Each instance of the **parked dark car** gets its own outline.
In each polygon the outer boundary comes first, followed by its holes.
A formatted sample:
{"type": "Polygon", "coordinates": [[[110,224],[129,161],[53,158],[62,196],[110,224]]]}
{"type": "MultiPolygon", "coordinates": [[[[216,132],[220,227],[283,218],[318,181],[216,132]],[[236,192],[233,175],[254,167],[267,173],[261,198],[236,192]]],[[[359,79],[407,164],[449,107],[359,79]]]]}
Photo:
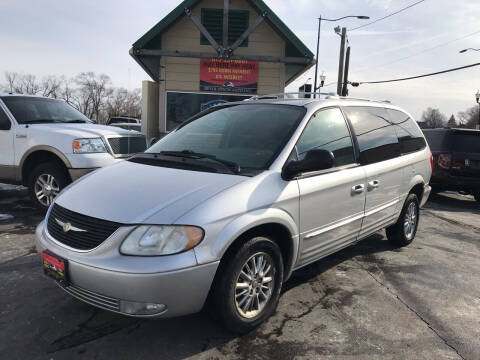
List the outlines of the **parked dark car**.
{"type": "Polygon", "coordinates": [[[130,117],[110,117],[106,124],[107,125],[120,124],[124,124],[128,123],[133,124],[141,124],[141,121],[138,119],[130,117]]]}
{"type": "Polygon", "coordinates": [[[431,185],[434,191],[443,191],[447,190],[460,192],[474,195],[476,200],[480,202],[480,131],[468,129],[444,129],[423,129],[424,133],[432,152],[434,165],[431,181],[431,185]]]}

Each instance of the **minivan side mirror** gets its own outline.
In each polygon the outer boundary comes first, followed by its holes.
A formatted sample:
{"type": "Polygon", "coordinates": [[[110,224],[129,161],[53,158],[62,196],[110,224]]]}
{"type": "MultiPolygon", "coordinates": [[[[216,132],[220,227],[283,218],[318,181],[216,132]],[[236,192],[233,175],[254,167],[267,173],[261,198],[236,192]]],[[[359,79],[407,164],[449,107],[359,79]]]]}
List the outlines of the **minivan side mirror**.
{"type": "Polygon", "coordinates": [[[335,159],[334,154],[330,151],[323,149],[315,149],[308,151],[303,159],[299,161],[291,161],[285,165],[282,171],[282,177],[286,180],[290,180],[299,175],[299,174],[323,170],[329,169],[333,167],[335,163],[335,159]]]}
{"type": "Polygon", "coordinates": [[[159,139],[155,137],[154,137],[150,139],[149,146],[151,146],[155,144],[157,142],[158,142],[159,139]]]}

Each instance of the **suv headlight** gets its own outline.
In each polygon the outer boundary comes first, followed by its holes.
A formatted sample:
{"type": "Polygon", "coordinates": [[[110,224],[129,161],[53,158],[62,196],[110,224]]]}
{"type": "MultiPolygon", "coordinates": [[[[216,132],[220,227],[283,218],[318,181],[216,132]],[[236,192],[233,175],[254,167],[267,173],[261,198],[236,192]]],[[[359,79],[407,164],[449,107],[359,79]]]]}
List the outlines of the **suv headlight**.
{"type": "Polygon", "coordinates": [[[78,139],[74,140],[72,145],[74,154],[75,153],[101,153],[106,152],[106,149],[103,140],[100,138],[89,138],[85,139],[78,139]]]}
{"type": "Polygon", "coordinates": [[[120,252],[125,255],[148,256],[155,256],[170,255],[182,252],[191,249],[200,243],[204,236],[204,232],[202,228],[191,226],[168,226],[139,226],[129,234],[120,247],[120,252]]]}

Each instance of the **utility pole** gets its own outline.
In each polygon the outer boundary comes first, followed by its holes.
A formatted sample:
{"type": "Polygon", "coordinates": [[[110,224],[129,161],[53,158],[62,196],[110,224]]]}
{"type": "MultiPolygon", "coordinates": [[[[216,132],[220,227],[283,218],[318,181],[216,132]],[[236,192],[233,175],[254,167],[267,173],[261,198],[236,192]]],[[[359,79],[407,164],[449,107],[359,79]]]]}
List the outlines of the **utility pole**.
{"type": "Polygon", "coordinates": [[[341,96],[343,80],[344,62],[345,53],[346,33],[346,29],[344,26],[341,31],[341,44],[340,48],[339,65],[338,75],[337,90],[337,95],[341,96]]]}
{"type": "Polygon", "coordinates": [[[315,71],[315,75],[313,93],[314,91],[313,97],[316,98],[318,73],[319,53],[320,37],[321,29],[321,25],[322,19],[321,14],[319,18],[317,41],[316,58],[315,71]]]}
{"type": "Polygon", "coordinates": [[[479,89],[475,95],[476,99],[476,100],[479,105],[479,111],[478,122],[477,129],[479,129],[480,131],[480,91],[479,89]]]}
{"type": "Polygon", "coordinates": [[[348,46],[346,52],[345,66],[343,83],[342,94],[344,97],[348,96],[348,82],[349,72],[350,52],[350,46],[348,46]]]}

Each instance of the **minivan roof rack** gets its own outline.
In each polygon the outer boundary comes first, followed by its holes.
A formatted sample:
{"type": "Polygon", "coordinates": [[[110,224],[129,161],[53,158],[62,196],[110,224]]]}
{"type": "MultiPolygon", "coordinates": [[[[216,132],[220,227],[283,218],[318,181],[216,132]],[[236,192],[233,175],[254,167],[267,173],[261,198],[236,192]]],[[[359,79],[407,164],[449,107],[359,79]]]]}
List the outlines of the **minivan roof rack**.
{"type": "Polygon", "coordinates": [[[256,100],[275,99],[279,100],[283,99],[287,100],[302,99],[313,99],[313,95],[322,95],[326,97],[326,98],[330,98],[336,95],[331,92],[329,93],[317,92],[286,92],[282,93],[276,93],[261,95],[255,95],[245,101],[252,100],[256,100]],[[307,97],[308,94],[311,97],[307,97]]]}
{"type": "Polygon", "coordinates": [[[335,93],[331,92],[327,93],[319,92],[286,92],[282,93],[277,93],[262,95],[256,95],[249,98],[244,101],[255,100],[266,100],[271,99],[280,100],[307,99],[316,100],[313,95],[325,96],[322,98],[318,98],[318,100],[337,99],[342,100],[365,101],[381,103],[386,103],[391,104],[390,100],[374,100],[363,98],[358,98],[337,96],[335,93]]]}

